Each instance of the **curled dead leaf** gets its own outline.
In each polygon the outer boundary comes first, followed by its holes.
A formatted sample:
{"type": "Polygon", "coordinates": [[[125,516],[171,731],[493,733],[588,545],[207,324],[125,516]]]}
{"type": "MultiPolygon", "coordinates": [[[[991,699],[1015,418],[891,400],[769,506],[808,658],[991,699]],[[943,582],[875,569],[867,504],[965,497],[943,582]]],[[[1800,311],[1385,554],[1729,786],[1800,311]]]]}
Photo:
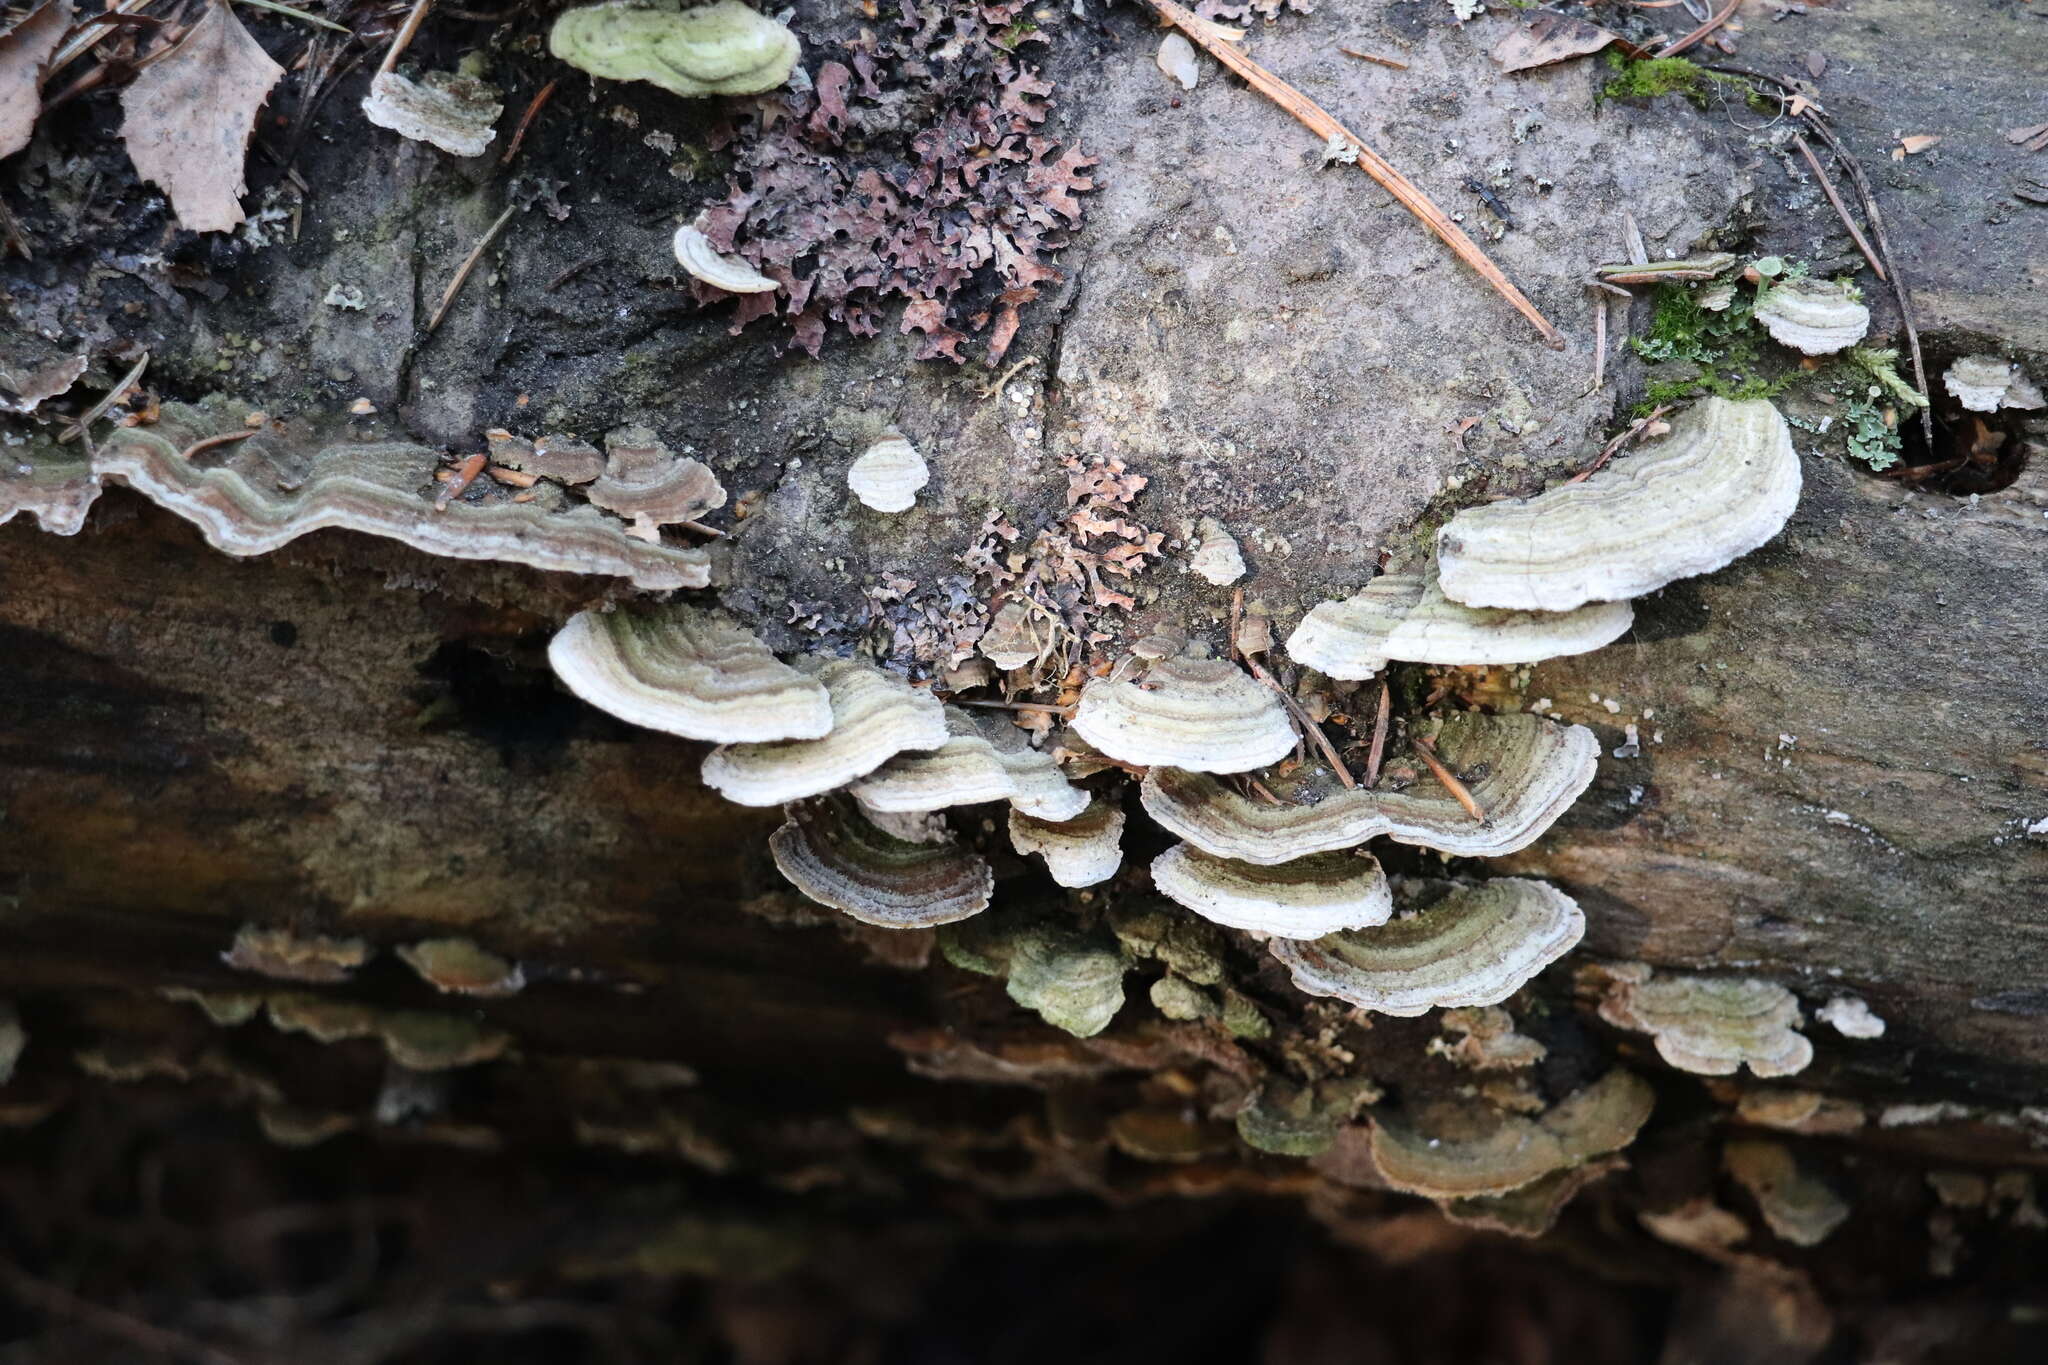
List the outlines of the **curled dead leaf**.
{"type": "Polygon", "coordinates": [[[0,38],[0,157],[6,157],[28,145],[39,108],[39,91],[48,63],[71,23],[73,8],[71,0],[46,0],[0,38]]]}

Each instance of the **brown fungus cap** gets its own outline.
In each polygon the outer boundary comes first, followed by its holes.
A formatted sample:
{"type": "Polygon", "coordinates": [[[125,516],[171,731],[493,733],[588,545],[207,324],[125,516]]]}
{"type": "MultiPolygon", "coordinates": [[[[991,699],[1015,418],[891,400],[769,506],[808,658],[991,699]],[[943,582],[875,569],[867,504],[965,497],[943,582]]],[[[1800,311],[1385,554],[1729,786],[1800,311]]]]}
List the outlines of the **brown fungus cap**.
{"type": "Polygon", "coordinates": [[[1504,1000],[1578,942],[1584,931],[1584,916],[1574,901],[1544,882],[1512,878],[1457,885],[1423,912],[1373,929],[1332,934],[1311,942],[1273,939],[1268,950],[1291,972],[1295,985],[1306,993],[1334,997],[1373,1012],[1413,1018],[1433,1008],[1491,1005],[1504,1000]]]}
{"type": "Polygon", "coordinates": [[[1377,861],[1370,856],[1341,853],[1317,854],[1285,863],[1263,866],[1218,858],[1182,843],[1156,858],[1151,868],[1154,885],[1162,894],[1219,925],[1291,939],[1313,939],[1342,930],[1384,925],[1392,913],[1391,891],[1377,861]]]}
{"type": "Polygon", "coordinates": [[[709,467],[697,460],[676,455],[646,427],[623,427],[606,435],[606,471],[587,487],[589,502],[630,519],[630,533],[653,544],[659,540],[659,527],[689,521],[726,504],[727,492],[709,467]]]}
{"type": "Polygon", "coordinates": [[[820,738],[729,745],[713,751],[703,763],[704,782],[735,803],[754,806],[778,805],[831,791],[868,774],[901,751],[939,749],[949,737],[944,709],[936,699],[865,663],[852,660],[831,660],[817,667],[815,676],[828,695],[833,718],[832,730],[820,738]]]}
{"type": "Polygon", "coordinates": [[[1634,621],[1628,602],[1599,602],[1560,612],[1469,607],[1445,597],[1433,562],[1420,570],[1382,575],[1353,598],[1322,603],[1312,609],[1287,639],[1287,654],[1297,662],[1335,678],[1356,681],[1375,677],[1390,660],[1455,666],[1529,663],[1596,650],[1622,636],[1634,621]]]}
{"type": "Polygon", "coordinates": [[[1783,1077],[1803,1071],[1813,1058],[1812,1043],[1796,1030],[1801,1018],[1798,1000],[1786,987],[1761,979],[1656,973],[1641,964],[1623,964],[1624,969],[1610,969],[1610,980],[1598,1007],[1601,1018],[1618,1027],[1651,1034],[1660,1057],[1678,1069],[1705,1075],[1730,1075],[1746,1064],[1757,1077],[1783,1077]]]}
{"type": "Polygon", "coordinates": [[[440,992],[486,997],[498,997],[518,993],[526,983],[521,966],[497,955],[466,938],[436,938],[401,946],[395,950],[397,957],[440,992]]]}
{"type": "Polygon", "coordinates": [[[1464,508],[1438,534],[1441,590],[1466,605],[1564,613],[1589,602],[1625,600],[1654,590],[1678,579],[1715,571],[1777,536],[1798,503],[1802,471],[1784,419],[1768,401],[1707,398],[1678,416],[1669,435],[1617,460],[1580,482],[1562,484],[1534,497],[1464,508]]]}
{"type": "Polygon", "coordinates": [[[364,939],[295,934],[287,929],[244,924],[237,932],[231,947],[220,955],[226,965],[279,979],[330,984],[347,980],[376,950],[364,939]]]}
{"type": "Polygon", "coordinates": [[[1788,1145],[1770,1140],[1730,1140],[1723,1148],[1723,1163],[1728,1173],[1750,1193],[1770,1230],[1781,1239],[1802,1247],[1814,1247],[1827,1239],[1850,1216],[1850,1207],[1835,1191],[1803,1165],[1788,1145]]]}
{"type": "Polygon", "coordinates": [[[1389,1118],[1373,1123],[1370,1153],[1380,1174],[1392,1188],[1437,1199],[1456,1199],[1502,1195],[1627,1146],[1651,1114],[1655,1096],[1646,1081],[1618,1067],[1534,1118],[1499,1114],[1485,1135],[1455,1140],[1430,1136],[1389,1118]]]}
{"type": "Polygon", "coordinates": [[[1296,735],[1279,695],[1227,661],[1184,654],[1155,662],[1139,680],[1094,679],[1084,687],[1072,727],[1082,738],[1113,759],[1140,766],[1161,765],[1205,772],[1243,772],[1273,763],[1295,748],[1296,735]]]}
{"type": "Polygon", "coordinates": [[[1170,767],[1153,767],[1140,786],[1144,808],[1164,827],[1213,855],[1262,864],[1278,863],[1383,837],[1464,856],[1495,857],[1518,851],[1534,841],[1577,799],[1595,775],[1600,743],[1592,731],[1530,715],[1487,716],[1465,712],[1445,719],[1435,741],[1438,755],[1452,770],[1467,775],[1466,786],[1489,818],[1480,823],[1441,785],[1425,776],[1402,790],[1346,789],[1311,767],[1268,783],[1283,803],[1277,807],[1248,797],[1213,777],[1170,767]]]}
{"type": "Polygon", "coordinates": [[[554,638],[547,653],[555,673],[578,697],[630,724],[722,744],[822,738],[833,728],[832,705],[823,684],[778,660],[756,637],[721,615],[677,604],[654,608],[579,612],[554,638]]]}
{"type": "Polygon", "coordinates": [[[850,797],[835,796],[789,806],[786,823],[771,836],[770,849],[777,868],[804,896],[862,922],[884,928],[924,928],[953,922],[978,914],[989,905],[993,887],[992,871],[984,858],[951,842],[923,843],[902,839],[874,825],[850,797]]]}
{"type": "Polygon", "coordinates": [[[456,559],[508,561],[550,571],[618,576],[646,590],[704,587],[710,582],[710,559],[702,550],[647,543],[593,508],[515,502],[512,494],[476,481],[481,501],[457,500],[438,506],[431,490],[439,453],[407,442],[298,440],[266,429],[218,452],[187,460],[185,449],[216,434],[247,431],[247,406],[219,400],[197,407],[166,403],[156,426],[117,429],[100,448],[93,465],[99,476],[127,486],[198,527],[210,545],[236,557],[267,553],[319,529],[338,528],[397,540],[424,552],[456,559]]]}

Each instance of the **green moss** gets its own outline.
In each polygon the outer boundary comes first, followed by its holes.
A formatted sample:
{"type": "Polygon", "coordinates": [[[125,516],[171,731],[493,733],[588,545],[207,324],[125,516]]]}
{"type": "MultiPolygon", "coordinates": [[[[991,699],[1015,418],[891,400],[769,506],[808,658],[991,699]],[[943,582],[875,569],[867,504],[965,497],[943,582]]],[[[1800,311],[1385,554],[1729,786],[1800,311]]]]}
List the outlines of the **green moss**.
{"type": "Polygon", "coordinates": [[[1754,343],[1746,334],[1754,303],[1739,290],[1726,308],[1716,311],[1701,307],[1697,290],[1682,284],[1658,285],[1651,325],[1647,335],[1631,338],[1631,344],[1642,357],[1653,362],[1686,361],[1705,366],[1724,358],[1746,361],[1754,357],[1754,343]]]}
{"type": "Polygon", "coordinates": [[[1926,407],[1929,401],[1899,374],[1897,368],[1899,353],[1896,349],[1879,349],[1857,346],[1851,348],[1848,354],[1849,360],[1900,401],[1917,408],[1926,407]]]}
{"type": "Polygon", "coordinates": [[[1601,90],[1602,99],[1649,99],[1668,94],[1679,94],[1702,108],[1707,104],[1707,87],[1710,82],[1726,82],[1734,78],[1707,71],[1696,63],[1680,57],[1631,59],[1617,49],[1609,48],[1605,56],[1607,66],[1617,74],[1601,90]]]}

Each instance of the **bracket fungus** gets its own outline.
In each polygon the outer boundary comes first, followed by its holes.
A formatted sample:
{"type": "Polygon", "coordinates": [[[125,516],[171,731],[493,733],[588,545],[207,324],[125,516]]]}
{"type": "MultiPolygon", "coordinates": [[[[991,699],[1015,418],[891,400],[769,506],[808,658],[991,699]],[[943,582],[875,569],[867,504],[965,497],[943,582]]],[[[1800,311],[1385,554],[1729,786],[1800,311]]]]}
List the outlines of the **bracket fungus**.
{"type": "Polygon", "coordinates": [[[1789,1147],[1778,1141],[1752,1140],[1729,1141],[1723,1148],[1723,1164],[1728,1173],[1751,1194],[1773,1235],[1800,1247],[1814,1247],[1827,1239],[1850,1216],[1850,1206],[1824,1182],[1805,1168],[1789,1147]]]}
{"type": "Polygon", "coordinates": [[[1779,1077],[1800,1073],[1814,1057],[1811,1042],[1796,1030],[1801,1018],[1798,1000],[1786,987],[1759,979],[1657,973],[1642,963],[1608,965],[1608,981],[1598,1007],[1600,1018],[1617,1027],[1650,1034],[1660,1056],[1674,1068],[1703,1075],[1731,1075],[1745,1064],[1758,1077],[1779,1077]]]}
{"type": "Polygon", "coordinates": [[[1164,895],[1205,918],[1228,927],[1292,939],[1314,939],[1343,930],[1385,925],[1393,910],[1390,888],[1376,858],[1346,853],[1322,853],[1275,865],[1257,865],[1217,857],[1182,843],[1161,854],[1150,866],[1154,885],[1164,895]]]}
{"type": "Polygon", "coordinates": [[[617,80],[643,80],[685,97],[757,94],[779,87],[789,79],[800,53],[800,43],[788,27],[736,0],[727,0],[685,9],[675,1],[648,3],[643,0],[615,0],[609,3],[571,9],[560,16],[551,30],[549,44],[552,55],[595,76],[617,80]]]}
{"type": "Polygon", "coordinates": [[[891,929],[926,928],[977,915],[989,905],[993,888],[992,870],[982,857],[949,841],[928,844],[899,837],[870,821],[851,798],[835,796],[790,805],[785,823],[770,837],[770,851],[779,872],[806,897],[863,923],[891,929]]]}
{"type": "Polygon", "coordinates": [[[1629,1145],[1654,1108],[1652,1087],[1632,1073],[1616,1068],[1533,1118],[1499,1115],[1485,1134],[1461,1139],[1426,1135],[1398,1121],[1380,1120],[1372,1125],[1370,1152],[1380,1174],[1392,1188],[1440,1200],[1502,1195],[1629,1145]]]}
{"type": "Polygon", "coordinates": [[[1633,622],[1633,609],[1627,601],[1589,603],[1564,612],[1472,608],[1445,597],[1433,564],[1421,570],[1383,575],[1350,599],[1324,602],[1311,609],[1287,640],[1286,651],[1295,661],[1338,679],[1357,681],[1374,677],[1392,660],[1441,665],[1485,665],[1535,662],[1598,649],[1623,635],[1633,622]]]}
{"type": "Polygon", "coordinates": [[[1092,1037],[1108,1026],[1124,1002],[1122,980],[1130,964],[1116,945],[1053,920],[1026,913],[998,916],[948,928],[940,936],[940,948],[949,963],[964,970],[1005,979],[1007,995],[1018,1004],[1038,1013],[1047,1023],[1077,1037],[1092,1037]]]}
{"type": "Polygon", "coordinates": [[[522,967],[486,950],[467,938],[436,938],[397,947],[396,956],[440,992],[485,997],[509,996],[518,992],[526,985],[522,967]]]}
{"type": "Polygon", "coordinates": [[[223,401],[198,407],[166,403],[156,426],[117,429],[100,447],[94,465],[99,475],[127,486],[198,527],[210,545],[239,558],[268,552],[315,531],[334,527],[397,540],[424,552],[456,559],[509,561],[544,570],[623,577],[645,590],[704,587],[710,582],[709,558],[702,550],[645,543],[594,509],[503,501],[449,503],[440,509],[426,489],[439,458],[432,449],[401,442],[338,442],[295,450],[266,430],[236,443],[225,460],[209,466],[185,457],[186,448],[224,430],[246,431],[247,408],[223,401]]]}
{"type": "Polygon", "coordinates": [[[755,743],[823,738],[833,727],[832,703],[823,684],[777,659],[754,635],[720,615],[678,604],[646,610],[581,611],[550,642],[548,658],[557,676],[576,696],[620,719],[648,729],[721,743],[755,743]]]}
{"type": "Polygon", "coordinates": [[[1296,986],[1308,994],[1334,997],[1368,1011],[1403,1017],[1418,1016],[1433,1008],[1498,1005],[1580,941],[1585,925],[1584,915],[1572,899],[1542,881],[1507,878],[1453,886],[1442,898],[1419,913],[1370,930],[1334,933],[1313,941],[1270,939],[1267,950],[1288,969],[1296,986]]]}
{"type": "Polygon", "coordinates": [[[1829,281],[1797,278],[1762,286],[1753,313],[1776,341],[1810,356],[1832,354],[1860,342],[1869,330],[1870,311],[1858,298],[1852,286],[1829,281]]]}
{"type": "Polygon", "coordinates": [[[1323,1081],[1315,1085],[1298,1085],[1279,1079],[1268,1079],[1248,1096],[1233,1120],[1241,1140],[1256,1150],[1283,1156],[1314,1157],[1330,1149],[1342,1127],[1354,1118],[1359,1110],[1382,1099],[1381,1089],[1367,1077],[1349,1077],[1323,1081]]]}
{"type": "Polygon", "coordinates": [[[1022,731],[1002,719],[986,720],[953,707],[945,713],[950,737],[938,749],[899,754],[853,785],[853,793],[869,809],[894,812],[928,811],[1006,800],[1020,811],[1046,821],[1070,820],[1087,809],[1089,794],[1064,779],[1052,754],[1032,748],[1022,731]]]}
{"type": "Polygon", "coordinates": [[[829,697],[833,728],[821,738],[735,744],[715,749],[703,762],[703,781],[731,801],[748,806],[779,805],[830,791],[867,775],[901,751],[938,749],[950,737],[943,707],[936,699],[859,660],[830,660],[815,675],[829,697]]]}
{"type": "Polygon", "coordinates": [[[1042,819],[1013,808],[1007,821],[1012,846],[1020,856],[1041,855],[1053,880],[1062,887],[1079,888],[1095,885],[1115,875],[1122,863],[1121,838],[1125,823],[1124,809],[1113,802],[1095,797],[1080,814],[1064,821],[1042,819]]]}
{"type": "Polygon", "coordinates": [[[846,484],[862,504],[876,511],[891,514],[906,511],[915,504],[917,493],[930,481],[929,467],[915,447],[902,433],[891,427],[848,467],[846,484]]]}
{"type": "Polygon", "coordinates": [[[34,516],[42,531],[61,536],[76,535],[83,527],[86,516],[100,495],[100,481],[88,459],[33,433],[25,450],[11,451],[0,463],[0,526],[22,513],[34,516]]]}
{"type": "Polygon", "coordinates": [[[1198,524],[1198,544],[1189,557],[1186,568],[1212,585],[1228,586],[1242,579],[1248,571],[1238,542],[1219,521],[1211,517],[1202,517],[1198,524]]]}
{"type": "Polygon", "coordinates": [[[1595,776],[1600,742],[1591,730],[1525,714],[1497,716],[1463,713],[1445,718],[1436,739],[1437,754],[1452,770],[1474,775],[1464,784],[1488,817],[1478,822],[1451,793],[1433,781],[1420,781],[1406,790],[1345,789],[1307,767],[1268,784],[1283,803],[1277,806],[1250,799],[1214,777],[1171,767],[1152,767],[1139,788],[1145,810],[1166,829],[1211,854],[1250,863],[1274,864],[1383,837],[1462,856],[1495,858],[1532,844],[1578,798],[1595,776]]]}
{"type": "Polygon", "coordinates": [[[1137,682],[1098,678],[1085,684],[1071,728],[1106,756],[1139,766],[1159,765],[1203,772],[1243,772],[1273,763],[1294,749],[1297,737],[1278,692],[1259,684],[1229,661],[1183,654],[1157,660],[1137,682]]]}
{"type": "Polygon", "coordinates": [[[1944,388],[1967,410],[1980,413],[1995,412],[2002,408],[2032,410],[2044,407],[2043,393],[2017,365],[1996,355],[1978,354],[1962,357],[1955,361],[1944,374],[1944,388]]]}
{"type": "Polygon", "coordinates": [[[1799,501],[1802,473],[1785,420],[1769,401],[1707,398],[1679,416],[1667,436],[1577,482],[1561,485],[1534,497],[1469,508],[1459,511],[1437,535],[1442,591],[1466,605],[1563,612],[1593,601],[1613,601],[1639,596],[1680,578],[1712,572],[1767,542],[1780,531],[1799,501]]]}
{"type": "Polygon", "coordinates": [[[412,140],[426,142],[454,156],[471,157],[482,155],[494,138],[494,126],[504,109],[493,86],[471,77],[431,70],[416,81],[392,71],[375,75],[361,106],[367,121],[412,140]]]}
{"type": "Polygon", "coordinates": [[[673,238],[673,252],[678,263],[694,278],[728,293],[743,294],[772,292],[779,287],[777,281],[762,275],[743,259],[719,253],[702,230],[693,223],[678,228],[673,238]]]}
{"type": "Polygon", "coordinates": [[[373,946],[363,939],[294,934],[287,929],[246,924],[238,930],[229,949],[221,953],[221,960],[228,966],[284,980],[324,983],[344,982],[375,953],[373,946]]]}
{"type": "Polygon", "coordinates": [[[630,426],[615,430],[605,437],[607,461],[604,473],[587,487],[590,503],[630,519],[630,533],[650,543],[658,543],[660,526],[689,522],[725,504],[728,493],[708,466],[695,459],[677,456],[646,427],[630,426]]]}
{"type": "Polygon", "coordinates": [[[571,436],[546,434],[533,441],[524,440],[503,429],[492,429],[485,433],[491,463],[566,485],[575,486],[591,483],[605,473],[605,455],[596,447],[571,436]]]}

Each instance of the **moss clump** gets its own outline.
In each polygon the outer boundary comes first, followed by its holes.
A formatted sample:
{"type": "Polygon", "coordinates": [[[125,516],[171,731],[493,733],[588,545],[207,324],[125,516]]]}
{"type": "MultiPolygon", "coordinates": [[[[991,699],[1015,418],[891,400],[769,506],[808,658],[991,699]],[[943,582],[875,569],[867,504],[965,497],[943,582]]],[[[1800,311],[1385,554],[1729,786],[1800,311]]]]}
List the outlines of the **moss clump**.
{"type": "Polygon", "coordinates": [[[1679,94],[1698,106],[1706,107],[1708,82],[1720,82],[1732,79],[1706,70],[1695,62],[1680,57],[1631,59],[1618,50],[1610,47],[1605,57],[1608,67],[1617,74],[1601,90],[1602,99],[1651,99],[1668,94],[1679,94]]]}
{"type": "Polygon", "coordinates": [[[1712,310],[1702,307],[1697,290],[1681,284],[1658,285],[1651,325],[1647,335],[1631,338],[1631,345],[1647,360],[1654,362],[1686,361],[1704,366],[1725,358],[1744,364],[1753,358],[1754,342],[1745,335],[1752,317],[1753,301],[1739,290],[1724,309],[1712,310]]]}

